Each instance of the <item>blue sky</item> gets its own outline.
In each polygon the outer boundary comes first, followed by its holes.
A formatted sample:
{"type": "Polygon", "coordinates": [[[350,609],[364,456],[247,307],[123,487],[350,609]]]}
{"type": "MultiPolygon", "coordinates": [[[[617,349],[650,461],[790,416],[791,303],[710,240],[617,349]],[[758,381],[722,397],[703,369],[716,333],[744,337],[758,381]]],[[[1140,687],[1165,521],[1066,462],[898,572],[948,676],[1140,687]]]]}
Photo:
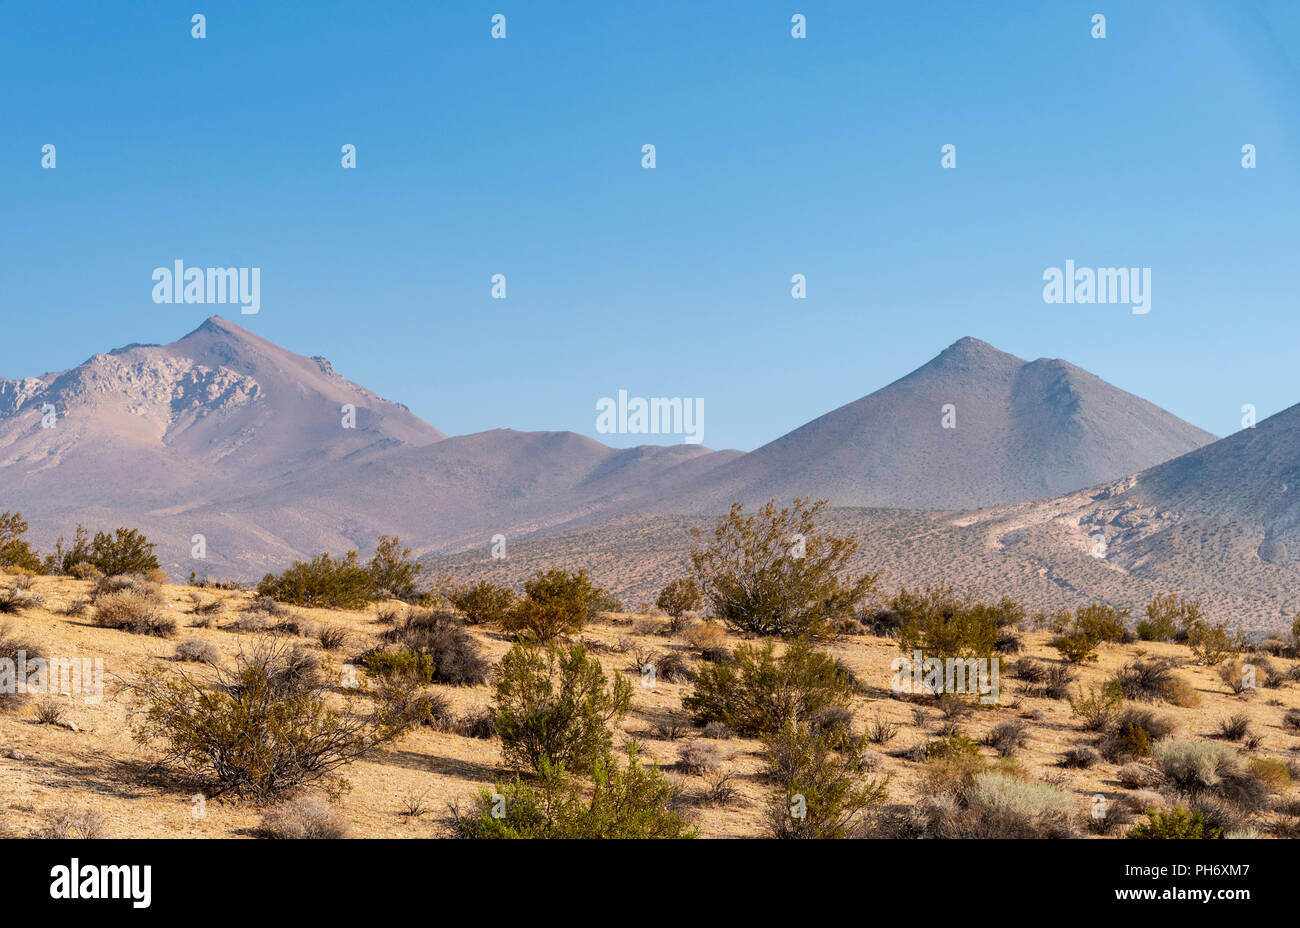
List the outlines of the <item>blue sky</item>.
{"type": "Polygon", "coordinates": [[[328,356],[340,373],[404,404],[450,435],[491,428],[570,429],[628,446],[644,436],[595,436],[595,401],[617,393],[704,398],[706,445],[751,449],[905,374],[965,334],[1026,358],[1063,357],[1220,435],[1238,429],[1244,402],[1265,416],[1298,402],[1300,3],[1262,2],[745,2],[226,3],[190,2],[4,4],[0,9],[0,313],[0,376],[16,377],[69,367],[117,344],[173,341],[215,311],[297,352],[328,356]],[[261,313],[240,317],[237,307],[153,304],[151,270],[180,258],[189,265],[261,267],[261,313]],[[1152,267],[1151,313],[1134,316],[1126,305],[1044,304],[1042,272],[1070,258],[1079,265],[1152,267]],[[808,300],[791,300],[790,276],[807,275],[808,300]],[[507,15],[507,39],[490,38],[491,14],[507,15]],[[190,38],[192,13],[207,15],[207,39],[190,38]],[[491,300],[490,278],[506,274],[508,299],[491,300]],[[957,169],[940,168],[940,146],[957,145],[957,169]],[[807,39],[790,38],[794,12],[807,15],[807,39]],[[1092,13],[1107,15],[1107,38],[1090,37],[1092,13]],[[357,169],[340,167],[342,144],[357,145],[357,169]],[[41,169],[41,147],[56,144],[57,169],[41,169]],[[1244,143],[1257,146],[1258,168],[1240,167],[1244,143]],[[657,146],[657,168],[641,168],[642,144],[657,146]]]}

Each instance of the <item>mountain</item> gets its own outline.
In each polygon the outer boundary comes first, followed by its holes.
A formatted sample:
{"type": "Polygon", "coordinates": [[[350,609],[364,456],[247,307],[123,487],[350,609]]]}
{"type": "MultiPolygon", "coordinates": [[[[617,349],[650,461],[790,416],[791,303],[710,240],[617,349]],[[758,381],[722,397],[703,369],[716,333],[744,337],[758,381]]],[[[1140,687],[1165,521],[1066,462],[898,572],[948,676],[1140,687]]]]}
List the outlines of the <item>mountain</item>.
{"type": "MultiPolygon", "coordinates": [[[[406,409],[344,378],[324,358],[296,355],[217,316],[168,345],[132,345],[93,356],[69,371],[0,382],[0,509],[20,510],[32,525],[32,540],[43,549],[82,522],[91,530],[134,525],[159,544],[159,560],[172,573],[250,578],[323,551],[371,550],[379,534],[397,534],[421,557],[462,550],[484,558],[495,535],[506,535],[508,546],[548,533],[582,533],[613,518],[636,519],[638,513],[713,515],[737,499],[753,501],[807,494],[843,505],[903,508],[969,508],[1005,500],[1048,496],[1123,476],[1210,441],[1209,435],[1063,361],[1025,362],[973,339],[962,339],[912,375],[820,418],[748,455],[687,444],[616,449],[572,432],[521,432],[505,428],[450,438],[406,409]],[[956,406],[956,429],[941,428],[941,408],[956,406]],[[192,537],[206,539],[207,561],[191,558],[192,537]]],[[[921,525],[908,515],[890,525],[921,525]]]]}
{"type": "Polygon", "coordinates": [[[882,389],[824,415],[709,474],[682,494],[676,512],[716,511],[734,500],[750,502],[806,496],[828,499],[833,505],[923,509],[965,509],[1018,500],[1050,497],[1134,473],[1214,441],[1215,437],[1063,360],[1041,358],[1030,363],[968,336],[954,343],[927,364],[882,389]],[[950,428],[945,428],[945,411],[951,406],[950,428]]]}
{"type": "Polygon", "coordinates": [[[572,433],[499,430],[451,439],[407,410],[340,376],[324,358],[296,355],[216,315],[171,345],[131,345],[92,357],[69,371],[0,382],[0,509],[20,510],[32,526],[32,540],[46,548],[81,522],[91,529],[136,526],[159,544],[159,560],[172,572],[254,577],[316,552],[372,548],[377,534],[399,534],[420,553],[451,545],[487,544],[492,534],[561,526],[667,482],[688,482],[711,466],[736,456],[692,445],[614,449],[572,433]],[[205,536],[208,562],[191,559],[191,538],[205,536]],[[52,429],[41,427],[45,409],[55,412],[52,429]],[[353,427],[344,427],[346,406],[353,407],[353,427]]]}
{"type": "MultiPolygon", "coordinates": [[[[1122,479],[1053,497],[963,511],[832,508],[822,524],[834,533],[853,535],[861,544],[853,569],[877,574],[882,593],[932,584],[951,584],[995,600],[1007,594],[1036,610],[1072,609],[1095,600],[1129,611],[1138,619],[1155,594],[1173,593],[1200,601],[1210,618],[1257,634],[1287,632],[1300,611],[1300,408],[1299,404],[1217,442],[1122,479]]],[[[665,582],[688,572],[693,529],[708,530],[715,517],[627,514],[598,523],[525,539],[513,547],[508,561],[494,561],[475,550],[430,559],[431,569],[465,578],[517,584],[544,565],[582,566],[630,606],[651,601],[665,582]]]]}

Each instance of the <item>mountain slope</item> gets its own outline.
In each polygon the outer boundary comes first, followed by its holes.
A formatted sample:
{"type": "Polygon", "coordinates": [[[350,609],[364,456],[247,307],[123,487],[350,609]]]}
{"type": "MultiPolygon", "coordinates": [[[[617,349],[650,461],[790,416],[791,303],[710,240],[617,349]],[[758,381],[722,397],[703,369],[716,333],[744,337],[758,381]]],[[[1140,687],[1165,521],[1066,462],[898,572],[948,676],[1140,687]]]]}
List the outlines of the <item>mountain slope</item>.
{"type": "Polygon", "coordinates": [[[1130,474],[1212,442],[1215,437],[1063,360],[1024,361],[969,336],[956,342],[924,366],[880,390],[818,418],[712,473],[682,495],[678,512],[714,511],[734,499],[750,502],[806,495],[829,499],[833,505],[928,509],[958,509],[1053,496],[1130,474]],[[955,427],[944,428],[944,411],[951,405],[955,427]]]}

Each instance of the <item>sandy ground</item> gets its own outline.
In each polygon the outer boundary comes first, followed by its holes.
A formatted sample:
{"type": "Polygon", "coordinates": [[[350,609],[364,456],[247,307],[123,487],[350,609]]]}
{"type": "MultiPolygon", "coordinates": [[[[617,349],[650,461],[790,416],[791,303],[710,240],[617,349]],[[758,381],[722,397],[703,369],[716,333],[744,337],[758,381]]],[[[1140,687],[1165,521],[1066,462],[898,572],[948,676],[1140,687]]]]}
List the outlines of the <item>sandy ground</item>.
{"type": "MultiPolygon", "coordinates": [[[[58,657],[103,659],[106,679],[103,700],[95,705],[78,696],[62,698],[75,731],[36,720],[37,697],[0,713],[0,833],[23,835],[39,831],[52,811],[67,806],[91,807],[103,816],[108,837],[253,837],[261,810],[245,800],[204,801],[204,815],[195,817],[195,790],[147,773],[156,753],[132,740],[130,702],[121,690],[150,660],[199,672],[199,665],[174,662],[176,642],[192,636],[213,643],[227,659],[256,636],[227,628],[252,594],[165,585],[164,594],[181,627],[173,640],[94,627],[89,616],[61,615],[64,605],[89,596],[90,582],[37,576],[31,589],[45,597],[47,604],[0,620],[58,657]],[[192,593],[204,599],[222,598],[226,608],[211,628],[192,628],[192,593]]],[[[448,803],[464,802],[481,787],[504,775],[498,743],[420,729],[406,736],[386,754],[350,765],[344,773],[352,788],[338,800],[355,836],[409,838],[445,837],[448,803]],[[415,818],[400,813],[416,797],[429,811],[415,818]]],[[[1173,644],[1102,645],[1098,662],[1082,667],[1080,683],[1101,683],[1139,653],[1171,656],[1181,662],[1177,674],[1201,695],[1200,707],[1181,708],[1162,703],[1153,707],[1177,721],[1179,737],[1208,738],[1223,718],[1245,712],[1263,741],[1253,755],[1300,761],[1300,736],[1282,727],[1283,712],[1300,706],[1300,692],[1295,684],[1233,697],[1213,669],[1193,665],[1187,648],[1173,644]]],[[[1126,793],[1114,776],[1119,767],[1105,762],[1084,772],[1056,766],[1063,749],[1094,739],[1077,724],[1066,701],[1018,697],[1018,684],[1004,670],[1000,704],[975,710],[960,723],[975,738],[1009,717],[1025,718],[1031,737],[1016,758],[1031,777],[1049,777],[1077,796],[1083,814],[1097,793],[1116,800],[1126,793]]],[[[902,724],[896,738],[874,749],[884,754],[880,770],[894,773],[889,802],[905,804],[917,797],[920,765],[892,754],[936,736],[942,716],[929,706],[923,728],[917,726],[912,703],[892,697],[890,662],[901,654],[895,641],[851,636],[827,646],[855,672],[865,687],[852,706],[859,731],[876,715],[902,724]]],[[[638,740],[644,760],[657,760],[689,795],[701,793],[705,781],[672,769],[682,745],[700,736],[680,706],[691,685],[662,682],[646,688],[634,673],[634,701],[616,741],[638,740]],[[678,721],[682,735],[670,741],[659,725],[678,721]]],[[[727,769],[737,773],[738,798],[724,807],[691,806],[702,834],[709,837],[761,836],[768,790],[762,779],[761,745],[752,739],[717,740],[727,769]]],[[[635,648],[691,653],[685,643],[664,633],[665,617],[608,614],[582,634],[608,671],[632,672],[635,648]]],[[[318,621],[346,626],[350,638],[341,650],[321,653],[324,664],[342,674],[342,664],[376,642],[382,630],[373,607],[364,612],[294,609],[318,621]]],[[[490,688],[437,686],[459,713],[490,704],[490,688]]],[[[488,628],[472,629],[487,658],[496,662],[509,647],[508,638],[488,628]]],[[[1027,633],[1025,655],[1058,661],[1045,632],[1027,633]]],[[[1291,667],[1291,661],[1272,659],[1279,670],[1291,667]]],[[[302,638],[303,645],[319,649],[315,639],[302,638]]]]}

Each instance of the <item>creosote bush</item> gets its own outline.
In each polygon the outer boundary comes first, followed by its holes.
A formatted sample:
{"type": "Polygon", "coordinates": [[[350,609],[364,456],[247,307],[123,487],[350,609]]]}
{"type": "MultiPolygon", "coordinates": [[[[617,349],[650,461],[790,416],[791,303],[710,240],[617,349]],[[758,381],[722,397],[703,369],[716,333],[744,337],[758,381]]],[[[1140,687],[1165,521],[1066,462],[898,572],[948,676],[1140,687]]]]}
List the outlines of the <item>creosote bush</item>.
{"type": "Polygon", "coordinates": [[[1162,641],[1185,640],[1192,625],[1203,618],[1203,613],[1199,603],[1181,598],[1173,594],[1162,595],[1158,593],[1146,607],[1146,619],[1138,622],[1135,628],[1138,638],[1148,641],[1162,641]]]}
{"type": "Polygon", "coordinates": [[[819,731],[802,722],[790,721],[763,739],[768,772],[776,787],[768,808],[767,822],[770,833],[777,838],[848,838],[861,829],[864,813],[887,800],[890,776],[863,778],[860,773],[863,766],[861,740],[835,731],[819,731]]]}
{"type": "Polygon", "coordinates": [[[601,609],[608,605],[606,594],[593,584],[586,570],[581,568],[576,574],[559,568],[540,572],[525,584],[525,597],[502,621],[503,628],[522,637],[544,642],[549,642],[563,635],[575,635],[580,633],[587,622],[595,618],[601,609]]]}
{"type": "Polygon", "coordinates": [[[464,615],[467,622],[473,625],[504,622],[517,606],[518,598],[512,589],[485,581],[453,590],[448,597],[451,603],[464,615]]]}
{"type": "Polygon", "coordinates": [[[1007,638],[1006,632],[1019,626],[1025,617],[1024,608],[1008,597],[994,604],[983,603],[968,595],[959,595],[948,585],[911,592],[904,588],[889,602],[889,610],[902,617],[897,635],[900,649],[905,652],[920,650],[926,658],[988,658],[998,653],[999,642],[1007,638]]]}
{"type": "Polygon", "coordinates": [[[232,668],[214,667],[209,678],[201,681],[181,671],[149,670],[129,688],[137,702],[136,740],[143,745],[156,745],[162,750],[161,764],[188,781],[210,789],[209,795],[232,793],[266,799],[331,775],[346,764],[372,754],[420,721],[410,710],[409,692],[398,688],[380,688],[371,712],[358,711],[355,692],[349,691],[342,708],[327,706],[328,692],[314,658],[278,637],[266,637],[239,653],[232,668]]]}
{"type": "Polygon", "coordinates": [[[609,681],[598,659],[588,658],[582,645],[543,648],[517,643],[503,658],[495,674],[493,718],[507,765],[519,770],[542,770],[543,764],[559,765],[573,774],[584,775],[612,748],[612,736],[608,726],[619,723],[630,707],[632,692],[630,681],[616,671],[609,681]]]}
{"type": "Polygon", "coordinates": [[[675,619],[682,617],[685,613],[697,611],[701,607],[703,599],[695,578],[687,577],[673,580],[663,588],[656,599],[655,606],[666,614],[675,619]]]}
{"type": "Polygon", "coordinates": [[[695,673],[694,691],[683,699],[683,705],[698,726],[718,720],[740,735],[759,735],[776,732],[788,723],[807,720],[829,709],[847,707],[856,685],[841,665],[830,656],[813,648],[808,642],[800,640],[790,645],[780,657],[776,656],[772,641],[761,646],[741,645],[736,650],[734,660],[723,664],[700,664],[695,673]]]}
{"type": "Polygon", "coordinates": [[[858,549],[858,541],[819,532],[815,523],[826,502],[795,499],[791,508],[778,509],[773,499],[751,515],[744,514],[742,504],[734,503],[728,515],[717,523],[708,542],[691,549],[692,572],[707,607],[713,616],[737,631],[762,635],[820,638],[832,636],[837,619],[852,616],[865,596],[874,589],[875,577],[848,578],[846,565],[858,549]]]}
{"type": "Polygon", "coordinates": [[[694,838],[699,834],[671,806],[676,792],[655,764],[647,767],[640,763],[635,746],[628,746],[626,762],[621,767],[607,750],[592,760],[592,786],[585,790],[561,764],[542,759],[534,783],[517,778],[511,783],[497,783],[493,790],[482,789],[466,814],[452,806],[453,829],[459,837],[478,839],[526,838],[555,839],[669,839],[694,838]]]}
{"type": "Polygon", "coordinates": [[[372,600],[375,589],[373,577],[361,564],[356,550],[340,558],[334,558],[325,552],[310,561],[296,561],[279,576],[267,574],[256,589],[259,596],[303,606],[345,609],[361,609],[372,600]]]}

